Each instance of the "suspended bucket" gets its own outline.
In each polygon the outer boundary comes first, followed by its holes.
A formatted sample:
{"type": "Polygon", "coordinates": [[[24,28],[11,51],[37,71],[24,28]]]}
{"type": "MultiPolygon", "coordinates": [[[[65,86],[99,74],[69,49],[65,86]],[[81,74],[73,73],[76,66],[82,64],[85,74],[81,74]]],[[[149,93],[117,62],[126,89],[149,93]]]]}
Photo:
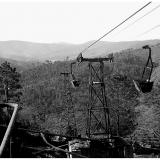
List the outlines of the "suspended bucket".
{"type": "Polygon", "coordinates": [[[74,75],[72,73],[71,76],[71,83],[74,88],[81,86],[80,85],[80,81],[76,79],[74,75]]]}
{"type": "Polygon", "coordinates": [[[153,81],[150,81],[152,72],[153,70],[153,63],[151,53],[151,48],[147,45],[142,47],[144,49],[148,49],[149,51],[148,59],[144,68],[143,71],[142,75],[141,80],[133,80],[133,82],[135,86],[136,89],[140,92],[146,93],[151,92],[151,91],[153,87],[153,81]],[[147,71],[148,68],[149,70],[149,75],[146,75],[147,71]],[[144,76],[145,77],[148,76],[146,80],[146,77],[144,80],[144,76]]]}
{"type": "Polygon", "coordinates": [[[70,65],[70,81],[73,87],[76,88],[80,86],[80,80],[76,79],[76,78],[73,73],[73,69],[72,69],[74,64],[77,64],[74,62],[73,61],[70,65]]]}
{"type": "Polygon", "coordinates": [[[151,92],[151,91],[153,87],[153,83],[155,82],[146,80],[145,81],[143,80],[144,81],[140,80],[133,80],[133,82],[135,86],[135,87],[139,92],[146,93],[151,92]]]}
{"type": "Polygon", "coordinates": [[[81,86],[80,85],[80,81],[78,80],[71,80],[71,83],[74,88],[81,86]]]}

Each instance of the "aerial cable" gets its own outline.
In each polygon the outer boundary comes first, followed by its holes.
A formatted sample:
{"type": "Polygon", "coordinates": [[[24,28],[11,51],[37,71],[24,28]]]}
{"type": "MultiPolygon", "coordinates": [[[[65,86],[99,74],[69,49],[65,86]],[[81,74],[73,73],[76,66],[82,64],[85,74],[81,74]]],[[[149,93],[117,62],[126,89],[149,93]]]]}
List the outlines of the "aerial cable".
{"type": "Polygon", "coordinates": [[[154,11],[160,7],[160,5],[157,6],[142,16],[136,20],[132,23],[131,23],[124,28],[118,32],[118,34],[130,27],[134,24],[142,19],[154,11]]]}
{"type": "Polygon", "coordinates": [[[119,24],[110,30],[105,34],[98,39],[92,43],[90,45],[80,52],[80,54],[81,54],[87,50],[92,46],[102,39],[103,38],[112,32],[124,23],[135,15],[146,7],[150,4],[152,3],[150,2],[148,3],[138,10],[131,15],[119,24]]]}
{"type": "Polygon", "coordinates": [[[138,35],[138,36],[142,36],[156,29],[160,27],[160,25],[157,25],[144,32],[138,35]]]}

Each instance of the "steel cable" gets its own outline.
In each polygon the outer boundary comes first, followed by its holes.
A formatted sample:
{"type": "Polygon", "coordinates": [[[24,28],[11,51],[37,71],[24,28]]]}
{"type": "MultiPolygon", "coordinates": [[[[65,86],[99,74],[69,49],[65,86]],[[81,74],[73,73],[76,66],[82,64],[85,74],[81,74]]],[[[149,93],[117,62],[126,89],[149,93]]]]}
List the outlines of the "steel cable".
{"type": "Polygon", "coordinates": [[[159,5],[155,7],[151,10],[136,20],[132,23],[128,25],[124,28],[118,32],[118,34],[130,27],[134,24],[142,19],[154,11],[160,7],[160,5],[159,5]]]}
{"type": "Polygon", "coordinates": [[[148,3],[135,12],[123,21],[113,28],[106,33],[98,39],[92,43],[90,45],[80,52],[80,54],[81,54],[87,50],[92,46],[102,39],[103,38],[112,32],[124,23],[135,15],[146,7],[150,4],[152,3],[150,2],[148,2],[148,3]]]}

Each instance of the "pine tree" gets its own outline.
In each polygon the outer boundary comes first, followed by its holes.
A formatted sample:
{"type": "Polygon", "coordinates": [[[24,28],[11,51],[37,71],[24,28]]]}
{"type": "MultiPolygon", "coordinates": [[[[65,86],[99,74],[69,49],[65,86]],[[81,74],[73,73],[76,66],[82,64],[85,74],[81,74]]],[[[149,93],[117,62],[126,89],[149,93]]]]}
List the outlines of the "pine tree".
{"type": "Polygon", "coordinates": [[[22,88],[20,84],[20,72],[19,74],[16,70],[16,68],[11,67],[10,62],[9,64],[6,60],[5,62],[1,64],[0,69],[0,96],[1,94],[0,100],[3,102],[18,102],[20,101],[20,97],[22,93],[21,93],[20,89],[22,88]]]}

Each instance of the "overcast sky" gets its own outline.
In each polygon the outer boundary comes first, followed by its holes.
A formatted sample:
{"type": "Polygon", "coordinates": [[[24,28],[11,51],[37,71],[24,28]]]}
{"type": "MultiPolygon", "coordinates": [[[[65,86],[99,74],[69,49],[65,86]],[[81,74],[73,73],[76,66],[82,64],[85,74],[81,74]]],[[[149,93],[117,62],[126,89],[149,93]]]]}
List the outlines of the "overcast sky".
{"type": "MultiPolygon", "coordinates": [[[[99,1],[101,0],[93,1],[89,0],[87,1],[71,1],[65,0],[55,1],[45,1],[32,0],[27,1],[0,1],[0,41],[11,40],[19,40],[36,42],[51,43],[65,42],[72,43],[82,43],[88,41],[97,39],[121,22],[133,13],[139,9],[149,1],[130,1],[132,2],[113,0],[115,1],[99,1]]],[[[151,4],[133,18],[123,25],[118,29],[108,36],[103,39],[105,41],[123,41],[134,40],[155,39],[159,39],[160,31],[160,7],[136,23],[124,30],[123,29],[148,12],[159,5],[158,1],[153,1],[151,4]]]]}

